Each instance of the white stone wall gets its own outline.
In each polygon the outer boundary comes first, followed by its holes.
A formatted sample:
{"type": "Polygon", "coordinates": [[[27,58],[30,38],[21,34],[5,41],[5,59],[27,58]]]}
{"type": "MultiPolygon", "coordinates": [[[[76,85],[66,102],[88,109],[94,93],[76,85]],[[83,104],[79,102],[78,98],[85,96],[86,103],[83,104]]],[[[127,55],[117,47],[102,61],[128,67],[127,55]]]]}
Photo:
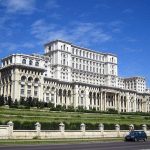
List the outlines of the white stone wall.
{"type": "MultiPolygon", "coordinates": [[[[119,124],[115,125],[115,130],[104,130],[104,126],[101,124],[100,123],[99,130],[86,130],[85,126],[86,125],[82,123],[80,127],[82,129],[78,130],[65,130],[64,125],[63,123],[60,123],[59,128],[59,130],[41,130],[41,125],[38,123],[35,124],[35,130],[13,130],[13,123],[9,121],[8,125],[0,125],[0,139],[32,139],[36,138],[43,139],[62,138],[99,138],[108,137],[112,138],[117,137],[122,137],[122,138],[129,133],[129,130],[120,130],[120,126],[118,125],[119,124]]],[[[146,125],[143,125],[142,128],[147,134],[149,136],[150,136],[150,132],[148,129],[147,131],[146,125]]],[[[131,126],[134,128],[133,124],[128,127],[131,128],[131,126]]]]}

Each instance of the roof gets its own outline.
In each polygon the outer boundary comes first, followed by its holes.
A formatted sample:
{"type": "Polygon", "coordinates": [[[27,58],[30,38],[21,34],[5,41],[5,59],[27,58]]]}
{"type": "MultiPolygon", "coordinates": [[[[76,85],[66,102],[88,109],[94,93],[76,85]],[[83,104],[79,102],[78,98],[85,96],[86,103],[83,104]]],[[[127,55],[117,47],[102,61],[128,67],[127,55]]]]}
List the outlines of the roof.
{"type": "Polygon", "coordinates": [[[80,48],[78,49],[83,49],[94,53],[98,53],[104,55],[111,55],[117,57],[117,55],[115,54],[109,53],[105,53],[94,50],[89,49],[87,48],[81,47],[71,43],[72,42],[65,41],[60,39],[56,39],[56,40],[51,41],[43,45],[46,46],[56,42],[60,42],[64,43],[69,44],[73,47],[80,48]]]}

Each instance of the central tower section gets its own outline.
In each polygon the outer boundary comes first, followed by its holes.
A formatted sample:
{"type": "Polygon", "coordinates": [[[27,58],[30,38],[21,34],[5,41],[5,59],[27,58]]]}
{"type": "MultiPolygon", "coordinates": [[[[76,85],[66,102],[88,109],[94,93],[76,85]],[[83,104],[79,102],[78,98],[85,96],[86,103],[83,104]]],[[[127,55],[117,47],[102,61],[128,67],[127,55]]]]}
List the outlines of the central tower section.
{"type": "Polygon", "coordinates": [[[61,40],[58,40],[45,44],[45,55],[50,57],[50,65],[51,69],[50,70],[53,77],[54,78],[63,81],[70,82],[72,81],[71,76],[72,59],[71,56],[72,50],[71,43],[62,41],[61,40]]]}

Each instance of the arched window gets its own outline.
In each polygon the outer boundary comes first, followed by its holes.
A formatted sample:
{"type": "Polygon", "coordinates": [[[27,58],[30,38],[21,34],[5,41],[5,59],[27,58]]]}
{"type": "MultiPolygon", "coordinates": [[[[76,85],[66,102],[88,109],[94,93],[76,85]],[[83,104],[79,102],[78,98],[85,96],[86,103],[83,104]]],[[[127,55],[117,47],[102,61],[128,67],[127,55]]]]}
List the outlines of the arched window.
{"type": "Polygon", "coordinates": [[[55,89],[53,86],[51,90],[54,91],[55,89]]]}
{"type": "Polygon", "coordinates": [[[37,60],[35,63],[35,66],[39,66],[39,62],[37,60]]]}
{"type": "Polygon", "coordinates": [[[34,82],[37,83],[39,82],[39,79],[37,78],[35,78],[34,82]]]}
{"type": "Polygon", "coordinates": [[[92,92],[89,92],[89,98],[92,98],[92,92]]]}
{"type": "Polygon", "coordinates": [[[26,64],[26,59],[23,59],[22,62],[22,64],[26,64]]]}
{"type": "Polygon", "coordinates": [[[23,77],[22,75],[21,80],[23,83],[26,79],[26,77],[24,76],[23,77]]]}
{"type": "Polygon", "coordinates": [[[48,85],[46,90],[49,91],[50,87],[48,85]]]}
{"type": "Polygon", "coordinates": [[[65,89],[63,92],[63,96],[66,96],[67,95],[67,91],[65,89]]]}
{"type": "Polygon", "coordinates": [[[71,97],[71,91],[69,89],[68,94],[68,96],[71,97]]]}
{"type": "Polygon", "coordinates": [[[31,59],[29,62],[29,65],[32,65],[33,63],[31,59]]]}
{"type": "Polygon", "coordinates": [[[31,77],[29,77],[28,80],[28,82],[32,82],[33,78],[31,77]]]}
{"type": "Polygon", "coordinates": [[[62,96],[62,89],[59,89],[59,96],[62,96]]]}

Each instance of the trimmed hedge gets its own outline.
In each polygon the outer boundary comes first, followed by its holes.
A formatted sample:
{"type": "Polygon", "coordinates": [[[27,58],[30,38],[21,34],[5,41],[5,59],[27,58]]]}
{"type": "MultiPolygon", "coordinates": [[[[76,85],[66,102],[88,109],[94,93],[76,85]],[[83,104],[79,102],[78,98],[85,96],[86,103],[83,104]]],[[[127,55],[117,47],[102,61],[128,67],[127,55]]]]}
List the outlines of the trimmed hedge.
{"type": "MultiPolygon", "coordinates": [[[[34,130],[35,128],[35,123],[37,122],[31,122],[27,121],[23,122],[17,121],[12,122],[14,123],[14,129],[17,130],[34,130]]],[[[59,123],[61,122],[41,122],[41,129],[44,130],[58,130],[59,128],[59,123]]],[[[80,130],[80,126],[81,122],[77,122],[71,123],[63,122],[65,125],[65,129],[68,130],[80,130]]],[[[86,123],[86,130],[98,130],[98,127],[99,123],[91,124],[93,123],[86,123]]],[[[115,130],[115,124],[110,124],[104,123],[104,130],[115,130]]],[[[127,130],[129,129],[129,125],[125,124],[121,124],[123,125],[120,125],[120,129],[123,130],[127,130]]],[[[142,125],[134,125],[134,127],[136,130],[140,130],[142,129],[142,125]]],[[[8,120],[7,122],[1,122],[0,120],[0,124],[2,125],[7,124],[8,120]]],[[[150,128],[150,125],[146,126],[149,128],[150,128]]]]}

